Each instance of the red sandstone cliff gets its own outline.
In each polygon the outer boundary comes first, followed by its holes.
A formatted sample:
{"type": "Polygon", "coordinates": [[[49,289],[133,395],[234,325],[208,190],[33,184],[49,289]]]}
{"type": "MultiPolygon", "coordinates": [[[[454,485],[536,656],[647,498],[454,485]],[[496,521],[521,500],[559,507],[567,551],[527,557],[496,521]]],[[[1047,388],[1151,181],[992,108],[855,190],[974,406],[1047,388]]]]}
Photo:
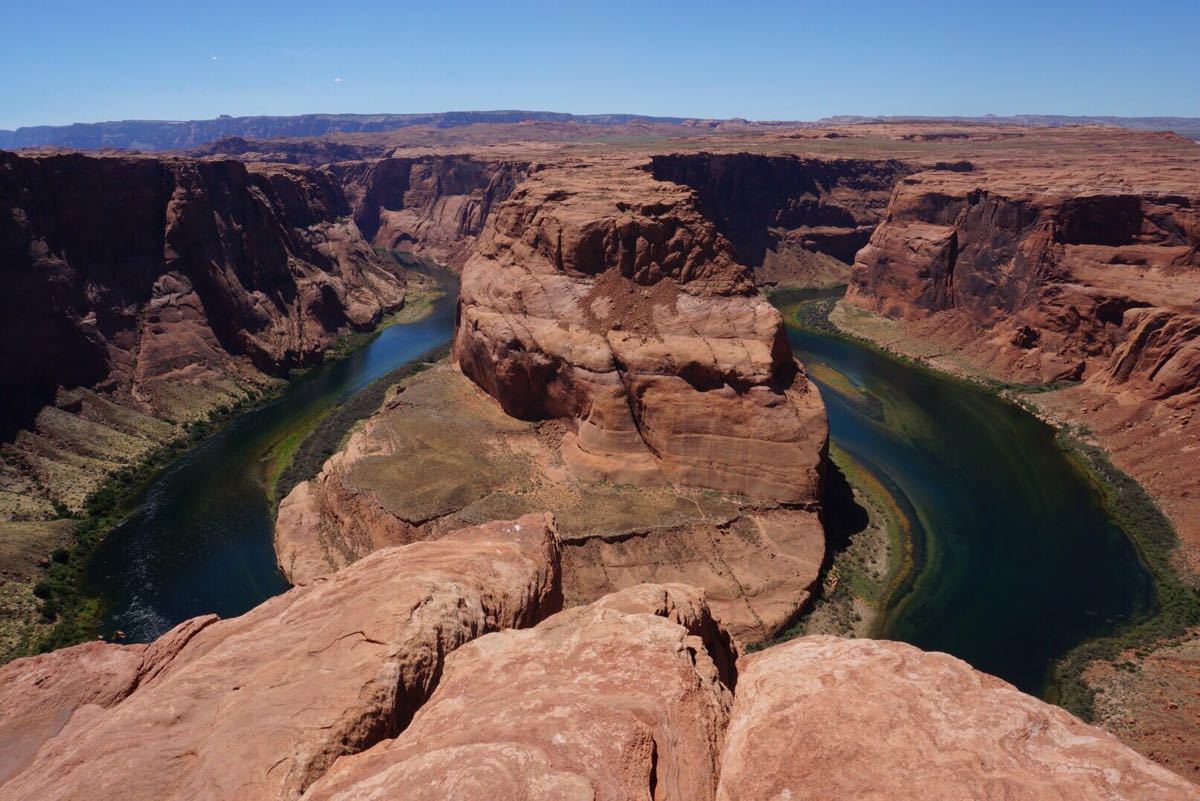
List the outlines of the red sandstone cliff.
{"type": "Polygon", "coordinates": [[[191,420],[271,374],[316,361],[341,332],[369,327],[403,302],[405,278],[390,260],[378,257],[359,233],[340,188],[327,174],[306,168],[167,158],[0,153],[0,279],[7,290],[0,296],[0,339],[9,344],[0,356],[0,438],[10,439],[18,429],[32,427],[38,410],[60,399],[72,413],[80,413],[74,400],[60,396],[61,388],[95,388],[105,399],[154,418],[191,420]]]}
{"type": "Polygon", "coordinates": [[[928,171],[905,179],[896,188],[885,218],[856,259],[849,298],[852,304],[908,321],[944,314],[969,327],[974,349],[1000,373],[1020,380],[1049,381],[1059,378],[1095,378],[1109,384],[1136,384],[1147,396],[1162,399],[1194,393],[1200,383],[1200,359],[1195,336],[1200,317],[1200,183],[1185,173],[1160,177],[1137,174],[1134,180],[1077,170],[1068,177],[1035,170],[992,169],[975,172],[928,171]]]}
{"type": "Polygon", "coordinates": [[[490,214],[512,191],[529,169],[527,162],[476,158],[464,154],[407,158],[395,157],[376,160],[331,164],[326,169],[343,187],[358,227],[373,245],[389,249],[413,251],[459,269],[469,255],[490,214]]]}

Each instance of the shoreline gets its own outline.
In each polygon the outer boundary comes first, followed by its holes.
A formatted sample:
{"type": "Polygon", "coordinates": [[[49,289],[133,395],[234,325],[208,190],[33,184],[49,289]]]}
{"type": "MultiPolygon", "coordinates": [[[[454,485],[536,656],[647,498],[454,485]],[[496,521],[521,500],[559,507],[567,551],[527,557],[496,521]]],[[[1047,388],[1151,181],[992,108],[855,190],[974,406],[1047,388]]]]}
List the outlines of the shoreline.
{"type": "MultiPolygon", "coordinates": [[[[320,363],[288,373],[286,377],[267,376],[264,389],[249,389],[240,399],[217,406],[207,417],[179,425],[179,435],[156,446],[136,462],[109,473],[86,498],[81,509],[41,522],[48,526],[71,524],[62,544],[40,560],[41,572],[25,582],[8,578],[5,583],[7,610],[17,609],[24,599],[17,597],[24,588],[33,601],[23,603],[27,614],[6,616],[0,623],[11,646],[0,652],[0,663],[94,640],[101,611],[99,599],[87,591],[85,573],[92,554],[109,533],[123,523],[136,510],[141,493],[169,466],[243,416],[272,404],[314,369],[345,358],[372,342],[387,327],[419,321],[432,313],[436,302],[446,291],[435,277],[419,273],[423,278],[405,298],[404,306],[382,318],[370,331],[347,331],[325,350],[320,363]]],[[[314,422],[314,427],[335,410],[327,409],[314,422]]],[[[286,461],[277,463],[280,473],[290,463],[286,461]]],[[[269,494],[274,480],[265,483],[269,494]]],[[[278,454],[272,454],[272,462],[278,462],[278,454]]]]}
{"type": "Polygon", "coordinates": [[[1114,666],[1129,650],[1145,656],[1160,649],[1175,647],[1186,639],[1190,630],[1200,623],[1200,600],[1186,574],[1173,559],[1181,544],[1175,526],[1160,506],[1160,502],[1139,482],[1112,462],[1112,454],[1101,442],[1089,441],[1087,427],[1080,422],[1060,419],[1044,413],[1030,398],[1077,385],[1071,384],[1020,384],[1001,381],[969,368],[951,369],[952,359],[945,364],[931,364],[928,356],[908,354],[891,343],[875,340],[861,327],[855,327],[849,317],[868,318],[869,313],[846,307],[841,301],[829,302],[828,328],[820,326],[822,333],[839,336],[918,369],[989,392],[1029,413],[1054,430],[1056,443],[1102,493],[1107,512],[1128,537],[1153,580],[1158,612],[1127,624],[1109,634],[1080,643],[1057,662],[1043,696],[1088,722],[1096,718],[1096,688],[1087,681],[1087,673],[1099,665],[1114,666]]]}

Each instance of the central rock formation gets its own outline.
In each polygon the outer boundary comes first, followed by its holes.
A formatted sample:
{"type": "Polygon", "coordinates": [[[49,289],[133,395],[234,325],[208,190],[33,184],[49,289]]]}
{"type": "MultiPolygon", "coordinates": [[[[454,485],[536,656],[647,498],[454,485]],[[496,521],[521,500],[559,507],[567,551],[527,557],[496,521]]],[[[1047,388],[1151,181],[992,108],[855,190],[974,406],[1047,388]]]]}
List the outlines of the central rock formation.
{"type": "Polygon", "coordinates": [[[781,316],[758,294],[749,271],[735,261],[731,245],[698,210],[694,193],[627,165],[588,164],[536,171],[496,213],[493,225],[464,269],[454,354],[464,373],[491,394],[508,413],[523,419],[558,418],[570,423],[563,456],[578,475],[626,483],[674,482],[794,504],[816,501],[827,432],[821,399],[791,356],[781,316]]]}
{"type": "Polygon", "coordinates": [[[279,507],[275,547],[284,571],[293,578],[320,575],[379,547],[432,537],[464,523],[547,508],[560,518],[566,550],[564,593],[575,604],[648,580],[703,585],[726,624],[740,637],[761,641],[789,624],[811,595],[826,550],[818,513],[827,429],[821,398],[792,357],[779,313],[759,295],[748,269],[734,260],[731,245],[698,210],[694,190],[653,178],[642,162],[601,162],[536,169],[492,215],[475,253],[464,267],[454,353],[462,372],[491,397],[440,367],[409,380],[313,479],[296,487],[279,507]]]}

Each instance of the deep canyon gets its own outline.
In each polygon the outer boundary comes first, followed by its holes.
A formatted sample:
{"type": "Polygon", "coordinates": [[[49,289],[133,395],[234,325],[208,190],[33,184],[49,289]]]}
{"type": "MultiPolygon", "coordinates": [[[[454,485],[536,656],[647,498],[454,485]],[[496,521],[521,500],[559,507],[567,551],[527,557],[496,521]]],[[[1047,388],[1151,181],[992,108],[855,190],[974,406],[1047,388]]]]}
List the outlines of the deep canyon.
{"type": "Polygon", "coordinates": [[[1200,471],[1200,146],[1170,133],[943,122],[763,127],[645,119],[496,121],[273,139],[179,140],[192,151],[150,154],[32,150],[0,154],[0,336],[17,343],[0,360],[4,658],[101,632],[111,639],[19,658],[0,669],[0,793],[6,798],[367,798],[472,796],[657,798],[890,797],[921,786],[925,797],[1197,798],[1200,773],[1200,471]],[[444,341],[452,352],[387,380],[292,487],[278,473],[352,397],[444,341]],[[785,290],[843,285],[849,290],[800,321],[785,290]],[[445,265],[459,285],[440,300],[414,257],[445,265]],[[812,623],[840,603],[859,617],[826,634],[812,623]],[[212,428],[179,458],[138,467],[212,428]],[[1043,694],[1092,719],[1090,724],[1027,693],[1043,694]]]}

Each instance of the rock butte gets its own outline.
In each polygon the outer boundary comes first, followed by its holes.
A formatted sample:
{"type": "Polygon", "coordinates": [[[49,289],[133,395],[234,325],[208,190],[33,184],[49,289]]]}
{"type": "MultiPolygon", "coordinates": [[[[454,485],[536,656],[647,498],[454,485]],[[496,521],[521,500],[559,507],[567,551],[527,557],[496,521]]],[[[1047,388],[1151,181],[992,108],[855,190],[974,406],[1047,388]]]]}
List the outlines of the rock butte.
{"type": "MultiPolygon", "coordinates": [[[[1181,534],[1180,563],[1200,573],[1200,147],[1169,134],[943,123],[794,128],[695,124],[622,130],[630,140],[595,142],[575,122],[408,129],[319,140],[224,140],[190,156],[0,154],[0,268],[9,287],[0,315],[7,341],[40,335],[0,360],[6,432],[0,474],[3,512],[12,520],[52,516],[53,500],[77,507],[104,474],[171,437],[177,422],[242,393],[288,367],[314,361],[340,332],[370,326],[403,301],[408,276],[375,248],[417,251],[462,269],[461,318],[450,366],[412,380],[279,510],[279,561],[302,586],[233,621],[188,621],[150,647],[87,645],[6,667],[3,706],[5,797],[68,797],[100,788],[136,797],[295,797],[334,765],[351,798],[386,787],[388,758],[410,760],[425,771],[457,748],[538,767],[550,787],[592,791],[596,767],[565,743],[448,740],[407,751],[403,721],[429,695],[444,654],[430,633],[410,658],[421,661],[421,689],[397,719],[379,725],[380,699],[407,655],[356,634],[330,652],[306,647],[318,627],[363,632],[378,616],[400,615],[354,578],[398,582],[404,555],[464,547],[457,527],[551,509],[561,518],[563,560],[506,601],[482,587],[477,569],[452,644],[493,628],[532,624],[556,606],[559,592],[574,606],[529,632],[501,632],[468,647],[463,663],[495,642],[496,674],[522,661],[521,644],[546,649],[541,665],[570,674],[550,644],[609,624],[621,639],[656,644],[632,655],[704,686],[723,746],[683,757],[652,733],[675,732],[665,708],[642,721],[662,768],[646,766],[645,738],[623,764],[639,796],[662,797],[710,777],[709,793],[756,798],[755,783],[788,782],[794,798],[856,785],[859,793],[902,798],[917,779],[879,766],[911,764],[925,753],[928,791],[972,781],[975,797],[1195,797],[1195,791],[1098,733],[947,658],[903,647],[806,639],[744,660],[744,680],[715,683],[697,650],[693,678],[659,649],[666,643],[703,641],[707,660],[720,665],[713,631],[686,623],[711,615],[744,642],[770,637],[800,609],[823,557],[818,518],[825,435],[823,410],[801,367],[792,360],[778,314],[757,294],[756,282],[834,283],[850,275],[852,291],[833,317],[838,324],[939,366],[1018,383],[1078,379],[1078,384],[1031,397],[1046,416],[1089,425],[1116,463],[1150,489],[1181,534]],[[300,713],[334,716],[326,732],[266,725],[272,710],[241,702],[243,678],[281,672],[303,685],[326,657],[370,692],[347,702],[336,680],[300,713]],[[451,397],[469,411],[455,418],[457,446],[425,449],[411,421],[437,421],[438,402],[451,397]],[[214,770],[205,750],[249,741],[240,774],[214,770]],[[411,464],[466,476],[428,491],[412,482],[411,464]],[[812,710],[826,710],[809,737],[770,737],[812,710]],[[286,616],[290,604],[332,605],[309,621],[286,616]],[[803,774],[831,754],[857,770],[803,774]],[[641,581],[702,585],[709,599],[675,586],[646,590],[641,581]],[[165,720],[169,692],[190,712],[165,720]],[[223,697],[234,711],[210,734],[223,697]]],[[[1140,748],[1180,771],[1197,771],[1172,694],[1129,685],[1162,732],[1113,727],[1140,748]]],[[[1161,687],[1189,687],[1186,650],[1154,660],[1161,687]]],[[[546,688],[604,718],[605,697],[570,700],[569,686],[546,688]]],[[[433,691],[428,715],[452,716],[456,698],[433,691]]],[[[587,720],[570,721],[587,747],[587,720]]]]}
{"type": "Polygon", "coordinates": [[[537,515],[460,531],[437,540],[377,551],[330,577],[302,585],[239,618],[190,620],[148,646],[89,644],[11,663],[0,670],[7,780],[1,787],[5,799],[296,799],[472,798],[745,799],[842,797],[935,798],[1196,799],[1200,790],[1101,732],[952,658],[892,643],[805,637],[740,660],[732,638],[710,614],[701,590],[681,585],[640,585],[546,617],[560,604],[558,542],[551,519],[537,515]]]}

